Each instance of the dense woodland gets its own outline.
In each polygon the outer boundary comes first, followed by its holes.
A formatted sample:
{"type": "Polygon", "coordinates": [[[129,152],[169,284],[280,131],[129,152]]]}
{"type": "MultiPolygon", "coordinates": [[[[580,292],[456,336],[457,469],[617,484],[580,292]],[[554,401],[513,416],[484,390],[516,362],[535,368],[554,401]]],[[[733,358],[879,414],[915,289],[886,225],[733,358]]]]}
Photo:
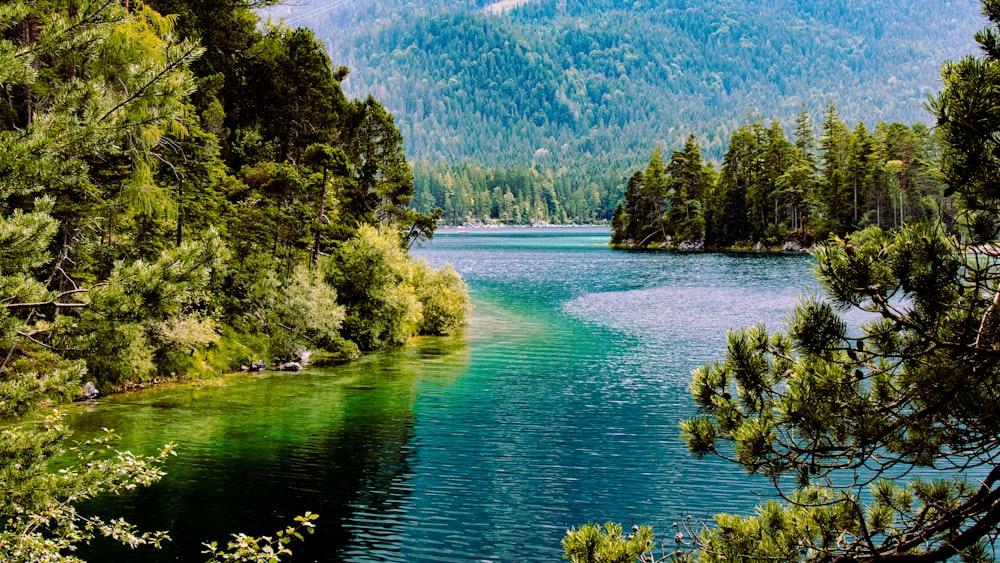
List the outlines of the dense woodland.
{"type": "MultiPolygon", "coordinates": [[[[602,178],[651,145],[680,146],[667,161],[660,150],[626,184],[613,226],[618,240],[695,239],[723,244],[841,233],[870,225],[851,239],[835,239],[819,256],[821,280],[834,304],[879,314],[852,337],[829,303],[804,302],[788,334],[755,329],[731,334],[726,360],[696,372],[693,393],[703,416],[685,422],[684,433],[696,455],[720,454],[791,489],[789,506],[770,505],[755,517],[722,517],[699,538],[702,560],[819,558],[844,561],[919,560],[988,560],[1000,513],[997,400],[998,279],[994,255],[959,244],[932,225],[881,231],[937,211],[948,220],[952,194],[958,219],[976,244],[997,239],[998,116],[991,102],[998,86],[1000,2],[984,0],[994,26],[976,38],[985,54],[946,67],[944,93],[933,100],[941,137],[890,114],[930,92],[918,59],[946,60],[953,27],[962,26],[964,3],[897,3],[893,8],[778,1],[762,12],[752,5],[672,3],[621,10],[614,4],[533,4],[497,17],[461,9],[445,14],[396,10],[394,3],[359,3],[346,12],[373,24],[385,61],[404,65],[378,79],[409,110],[399,124],[376,98],[350,99],[341,88],[349,69],[332,64],[323,42],[307,29],[261,24],[255,12],[271,0],[152,0],[146,4],[113,0],[17,0],[0,3],[0,419],[9,420],[81,396],[85,380],[103,391],[171,375],[215,374],[255,362],[293,359],[305,349],[326,350],[342,358],[400,343],[415,333],[449,333],[462,322],[470,304],[457,273],[408,258],[408,246],[431,233],[447,207],[454,220],[564,221],[605,217],[617,199],[602,178]],[[833,95],[801,88],[822,78],[844,82],[843,111],[894,124],[849,128],[829,102],[817,137],[811,136],[806,108],[833,95]],[[877,485],[866,507],[859,492],[876,458],[888,477],[915,465],[958,469],[955,480],[877,485]],[[735,113],[774,99],[801,116],[791,141],[777,124],[741,123],[735,113]],[[491,154],[499,160],[472,165],[440,164],[443,158],[491,154]],[[403,132],[431,164],[407,164],[403,132]],[[839,32],[845,22],[867,30],[876,45],[839,32]],[[655,75],[696,88],[682,92],[649,79],[655,75]],[[970,466],[987,471],[982,481],[960,479],[970,466]],[[686,33],[644,27],[663,18],[686,33]],[[839,470],[857,471],[848,486],[831,477],[839,470]],[[558,38],[555,48],[533,46],[542,34],[558,38]],[[667,56],[655,46],[675,42],[683,47],[667,56]],[[427,90],[398,79],[404,75],[427,81],[427,90]],[[721,164],[707,167],[702,154],[715,151],[721,164]],[[626,29],[621,39],[601,29],[626,29]],[[429,181],[414,189],[414,174],[429,181]]],[[[73,547],[101,534],[131,546],[160,543],[168,534],[79,514],[80,501],[156,482],[171,445],[148,457],[114,450],[112,434],[70,447],[58,412],[0,433],[0,559],[7,561],[73,560],[73,547]]],[[[313,519],[307,514],[281,533],[210,549],[214,560],[274,561],[313,519]]]]}
{"type": "MultiPolygon", "coordinates": [[[[442,220],[449,225],[461,225],[504,224],[508,225],[587,224],[605,222],[611,217],[616,204],[622,198],[622,187],[607,192],[598,179],[579,184],[572,182],[567,175],[541,171],[532,167],[487,168],[481,165],[470,164],[448,165],[443,164],[431,165],[424,161],[413,163],[415,191],[411,206],[421,213],[431,213],[438,208],[443,211],[442,220]]],[[[605,185],[621,185],[624,178],[617,178],[613,181],[609,178],[605,185]]]]}
{"type": "Polygon", "coordinates": [[[416,174],[417,203],[429,192],[435,194],[449,224],[506,219],[485,215],[485,199],[507,194],[502,178],[510,174],[534,179],[530,192],[521,197],[515,181],[508,187],[519,203],[519,222],[537,221],[585,223],[597,219],[610,220],[631,171],[647,161],[654,146],[668,154],[695,134],[704,158],[719,165],[730,143],[732,133],[759,115],[790,130],[803,109],[820,121],[831,98],[850,127],[862,120],[873,130],[877,123],[930,123],[926,96],[938,90],[940,63],[973,51],[972,34],[985,23],[975,2],[910,0],[894,3],[769,0],[761,2],[662,0],[623,3],[606,0],[530,1],[508,13],[485,14],[486,1],[454,0],[329,1],[314,0],[273,7],[266,12],[314,29],[337,63],[353,69],[344,89],[357,95],[373,93],[395,114],[410,158],[426,172],[416,174]],[[452,197],[446,206],[440,184],[451,181],[469,197],[452,197]],[[541,201],[551,185],[561,205],[541,201]],[[530,167],[538,176],[521,174],[530,167]]]}
{"type": "MultiPolygon", "coordinates": [[[[437,217],[411,211],[412,176],[393,117],[373,98],[349,100],[339,87],[348,70],[334,66],[310,30],[260,25],[254,0],[119,2],[115,0],[0,2],[0,419],[8,419],[77,397],[172,376],[218,375],[246,366],[300,359],[305,351],[326,351],[341,359],[401,343],[414,334],[448,334],[462,323],[469,304],[464,284],[450,266],[437,270],[406,255],[412,242],[433,233],[437,217]]],[[[118,492],[159,479],[157,464],[170,449],[148,459],[113,451],[102,437],[94,447],[76,451],[80,464],[54,474],[49,460],[64,451],[67,432],[56,413],[40,424],[5,430],[0,440],[0,560],[50,561],[99,533],[130,545],[157,544],[165,535],[137,531],[122,521],[103,521],[76,514],[75,503],[101,491],[118,492]]],[[[250,549],[260,555],[283,549],[282,533],[250,549]]]]}
{"type": "Polygon", "coordinates": [[[871,132],[861,122],[852,130],[841,119],[832,102],[828,105],[817,139],[808,113],[801,113],[791,140],[778,123],[751,122],[734,132],[719,169],[703,161],[699,144],[692,135],[680,150],[673,150],[668,162],[657,148],[645,169],[636,171],[628,181],[623,204],[617,206],[612,223],[612,242],[634,248],[655,247],[686,248],[752,246],[759,244],[773,248],[793,241],[797,247],[811,247],[814,242],[832,235],[842,235],[873,225],[884,228],[897,227],[912,221],[925,221],[938,217],[953,223],[955,212],[953,202],[945,196],[939,172],[939,141],[927,126],[879,123],[871,132]]]}
{"type": "Polygon", "coordinates": [[[357,287],[360,282],[417,285],[405,251],[414,240],[432,234],[437,218],[407,208],[413,193],[412,175],[392,116],[375,99],[348,100],[339,87],[347,69],[334,67],[309,30],[258,26],[258,17],[243,2],[153,2],[120,12],[105,1],[65,9],[59,3],[12,6],[4,21],[11,60],[0,104],[6,154],[1,205],[6,217],[30,223],[37,235],[32,253],[12,254],[25,262],[26,285],[6,299],[2,312],[17,329],[4,335],[5,370],[20,361],[33,361],[34,347],[85,360],[90,375],[103,387],[192,369],[221,331],[239,334],[247,350],[227,361],[287,359],[299,348],[332,349],[346,355],[397,343],[418,329],[433,332],[441,328],[388,319],[376,330],[373,315],[382,314],[371,299],[400,300],[401,317],[421,317],[411,310],[423,297],[357,287]],[[85,47],[59,33],[78,28],[119,32],[85,47]],[[383,252],[384,272],[356,270],[366,265],[350,252],[383,252]],[[190,294],[170,285],[177,259],[202,254],[201,262],[188,264],[175,274],[190,294]],[[116,282],[129,271],[154,287],[128,289],[116,282]],[[123,291],[98,314],[99,296],[108,291],[123,291]],[[297,306],[285,301],[288,287],[304,292],[297,306]],[[179,344],[185,326],[201,339],[179,344]],[[75,340],[86,335],[102,350],[95,351],[75,340]],[[121,83],[121,93],[105,92],[108,82],[121,83]],[[133,60],[147,62],[151,68],[136,72],[133,60]],[[27,328],[44,319],[47,324],[25,336],[27,328]],[[114,128],[102,125],[121,115],[114,128]],[[316,311],[292,311],[307,304],[316,311]]]}

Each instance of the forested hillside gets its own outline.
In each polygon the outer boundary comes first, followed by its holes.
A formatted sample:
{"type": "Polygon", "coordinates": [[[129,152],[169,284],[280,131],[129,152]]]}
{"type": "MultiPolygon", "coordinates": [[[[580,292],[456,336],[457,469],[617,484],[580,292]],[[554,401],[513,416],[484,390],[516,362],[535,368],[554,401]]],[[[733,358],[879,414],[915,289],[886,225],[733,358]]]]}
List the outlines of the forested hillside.
{"type": "Polygon", "coordinates": [[[978,4],[964,1],[879,3],[868,1],[771,0],[750,2],[666,0],[639,2],[533,0],[498,14],[481,9],[489,3],[479,0],[356,2],[313,0],[274,8],[269,12],[314,29],[337,63],[351,68],[344,90],[354,94],[373,93],[395,114],[411,160],[427,160],[430,164],[471,162],[488,167],[517,166],[551,172],[577,187],[592,183],[606,198],[657,145],[669,150],[680,146],[693,133],[708,160],[720,162],[733,131],[757,117],[790,126],[801,109],[819,117],[829,99],[836,104],[845,123],[928,123],[927,95],[938,90],[940,64],[972,52],[972,33],[984,24],[978,4]]]}
{"type": "MultiPolygon", "coordinates": [[[[310,30],[258,25],[254,0],[157,0],[132,4],[105,0],[0,2],[0,420],[6,421],[64,401],[170,377],[195,377],[286,362],[322,350],[343,358],[400,344],[416,333],[445,334],[459,327],[469,306],[464,284],[451,267],[435,269],[405,252],[415,239],[432,234],[437,216],[422,216],[407,207],[413,193],[412,178],[392,116],[372,97],[350,101],[339,88],[344,71],[334,66],[310,30]]],[[[106,450],[107,437],[56,476],[67,433],[57,413],[23,428],[6,427],[0,445],[0,561],[49,561],[71,559],[76,546],[102,534],[129,545],[159,544],[164,533],[140,533],[120,519],[104,521],[77,513],[76,504],[103,491],[117,493],[157,481],[162,474],[156,466],[171,450],[149,458],[106,450]]],[[[213,560],[236,560],[222,552],[213,551],[213,560]]],[[[269,540],[259,550],[281,547],[269,540]]]]}

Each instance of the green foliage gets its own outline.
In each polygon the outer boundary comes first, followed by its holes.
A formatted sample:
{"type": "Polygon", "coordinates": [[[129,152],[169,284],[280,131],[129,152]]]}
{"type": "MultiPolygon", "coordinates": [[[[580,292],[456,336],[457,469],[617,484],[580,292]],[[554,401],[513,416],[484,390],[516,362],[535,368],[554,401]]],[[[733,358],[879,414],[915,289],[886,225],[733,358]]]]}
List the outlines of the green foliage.
{"type": "Polygon", "coordinates": [[[609,522],[602,527],[596,524],[588,524],[569,530],[563,540],[564,558],[574,563],[633,563],[637,561],[653,561],[652,551],[654,546],[652,529],[648,526],[634,527],[632,534],[624,535],[621,524],[609,522]]]}
{"type": "MultiPolygon", "coordinates": [[[[997,357],[1000,284],[998,254],[981,240],[992,237],[979,218],[995,212],[995,164],[991,151],[999,121],[975,98],[995,89],[1000,79],[986,70],[1000,55],[997,38],[1000,3],[988,0],[982,3],[992,25],[976,36],[985,55],[945,66],[945,91],[933,101],[944,143],[942,162],[943,181],[957,198],[959,221],[944,212],[941,223],[906,222],[905,198],[893,210],[895,229],[887,232],[874,225],[843,238],[833,237],[816,251],[816,274],[825,296],[805,299],[787,319],[788,332],[770,334],[761,326],[731,333],[725,359],[694,370],[691,392],[700,414],[681,423],[681,433],[696,456],[714,454],[738,464],[750,473],[769,476],[782,502],[768,501],[751,516],[718,515],[701,533],[691,554],[700,561],[995,561],[1000,509],[1000,460],[995,441],[1000,430],[997,357]],[[864,316],[857,326],[849,326],[836,312],[850,309],[864,316]],[[954,233],[971,236],[972,244],[962,244],[954,233]]],[[[885,139],[875,143],[860,126],[849,138],[830,105],[824,127],[822,177],[816,184],[825,202],[823,219],[829,227],[847,221],[847,186],[855,203],[861,199],[860,182],[877,170],[871,147],[884,146],[885,154],[911,150],[928,140],[927,131],[890,125],[875,131],[885,139]]],[[[888,196],[901,198],[922,176],[907,173],[929,164],[918,156],[926,145],[907,157],[882,160],[888,196]]],[[[800,137],[800,166],[811,167],[808,136],[800,137]]]]}
{"type": "Polygon", "coordinates": [[[788,507],[768,504],[754,518],[717,516],[716,525],[701,536],[702,559],[723,561],[742,554],[783,560],[853,554],[860,561],[912,550],[918,540],[935,561],[957,554],[979,553],[988,523],[999,517],[996,506],[981,499],[994,494],[998,475],[993,438],[999,430],[993,390],[1000,376],[992,366],[996,259],[967,254],[934,228],[916,224],[888,235],[873,226],[846,240],[834,239],[818,252],[817,275],[830,301],[806,300],[789,316],[789,333],[769,335],[760,327],[730,334],[726,361],[695,370],[691,392],[704,416],[686,421],[681,428],[694,454],[713,453],[732,460],[751,472],[773,477],[780,490],[795,482],[788,507]],[[919,479],[900,485],[873,479],[892,476],[914,465],[953,471],[930,483],[919,479]],[[879,315],[851,335],[833,307],[851,307],[879,315]],[[977,469],[988,475],[972,486],[965,473],[977,469]],[[872,501],[861,500],[872,483],[872,501]]]}
{"type": "Polygon", "coordinates": [[[421,310],[414,286],[410,282],[412,264],[407,259],[395,235],[368,225],[362,225],[356,237],[344,242],[323,266],[327,282],[336,289],[340,301],[347,308],[343,326],[343,336],[354,342],[364,351],[401,344],[415,332],[421,321],[421,310]]]}
{"type": "Polygon", "coordinates": [[[45,417],[37,427],[19,426],[6,429],[0,436],[0,485],[5,493],[0,501],[0,512],[8,517],[0,531],[0,557],[9,562],[81,561],[71,555],[63,555],[78,545],[99,536],[107,537],[133,548],[144,545],[156,546],[170,537],[164,532],[141,532],[123,519],[106,520],[77,512],[76,504],[101,494],[119,494],[160,481],[164,474],[159,466],[171,455],[176,455],[170,443],[151,456],[137,456],[127,451],[118,450],[112,445],[116,436],[109,430],[102,436],[63,449],[69,431],[62,425],[59,413],[45,417]],[[57,471],[48,466],[56,462],[57,471]],[[71,458],[73,463],[58,462],[71,458]]]}
{"type": "Polygon", "coordinates": [[[449,264],[436,271],[424,261],[410,261],[400,246],[398,234],[364,224],[355,237],[342,243],[328,260],[321,262],[325,280],[334,288],[346,311],[341,332],[342,336],[364,350],[397,345],[416,333],[439,335],[450,334],[465,324],[466,317],[471,308],[465,284],[449,264]]]}
{"type": "MultiPolygon", "coordinates": [[[[625,190],[623,213],[611,239],[637,247],[676,247],[684,241],[701,241],[711,247],[754,248],[757,243],[778,248],[790,240],[807,247],[831,234],[843,234],[870,225],[897,226],[946,214],[953,200],[945,196],[936,169],[939,142],[924,125],[878,124],[873,135],[860,122],[853,132],[841,121],[834,105],[829,103],[819,153],[808,153],[788,140],[777,121],[766,127],[758,120],[739,128],[732,136],[718,174],[702,160],[698,143],[690,136],[682,151],[674,151],[665,172],[657,161],[658,148],[643,174],[632,176],[625,190]]],[[[810,148],[813,143],[806,113],[796,134],[805,136],[799,144],[810,148]]]]}
{"type": "Polygon", "coordinates": [[[312,522],[318,518],[317,514],[307,512],[303,515],[295,517],[296,525],[277,532],[273,538],[268,536],[255,537],[244,534],[233,534],[232,540],[228,542],[226,549],[219,548],[217,542],[205,543],[206,550],[202,552],[211,555],[210,562],[244,561],[254,563],[277,563],[282,556],[289,556],[293,554],[288,546],[291,542],[304,540],[303,531],[312,535],[316,529],[312,522]]]}
{"type": "MultiPolygon", "coordinates": [[[[800,109],[822,116],[829,96],[838,101],[844,121],[929,122],[925,97],[938,87],[939,62],[973,52],[971,34],[984,24],[975,2],[929,3],[911,0],[893,3],[800,1],[745,4],[724,1],[623,3],[610,0],[588,0],[569,3],[531,2],[499,15],[481,9],[492,2],[459,0],[389,0],[373,5],[294,3],[273,7],[268,13],[308,27],[327,45],[334,61],[351,65],[354,74],[343,85],[350,96],[376,95],[395,116],[410,158],[453,166],[470,161],[492,170],[531,167],[577,188],[596,183],[603,200],[612,196],[598,217],[610,221],[626,171],[645,165],[652,147],[679,147],[691,133],[698,135],[707,159],[720,163],[730,137],[749,111],[774,118],[790,130],[800,109]]],[[[587,223],[587,216],[566,211],[573,222],[587,223]]],[[[493,190],[475,183],[476,194],[493,190]]]]}
{"type": "Polygon", "coordinates": [[[534,169],[517,166],[503,169],[489,168],[469,163],[452,165],[443,163],[431,164],[425,160],[413,163],[414,183],[418,187],[411,203],[412,208],[424,214],[431,214],[436,207],[442,210],[441,218],[448,225],[474,224],[512,224],[519,225],[575,223],[590,224],[608,220],[621,196],[619,185],[621,181],[616,170],[606,170],[582,180],[567,172],[544,173],[534,169]]]}
{"type": "Polygon", "coordinates": [[[337,296],[334,288],[324,283],[320,273],[298,266],[284,293],[286,298],[280,310],[286,323],[300,326],[299,330],[311,341],[323,347],[334,341],[338,336],[345,313],[345,307],[337,303],[337,296]]]}
{"type": "Polygon", "coordinates": [[[221,276],[227,253],[218,234],[210,233],[197,242],[190,242],[164,252],[157,261],[150,263],[139,261],[129,264],[119,264],[105,282],[87,292],[89,301],[76,319],[67,322],[56,338],[58,347],[79,352],[68,352],[69,356],[84,359],[99,384],[116,385],[123,382],[147,380],[158,373],[170,373],[156,362],[180,347],[187,347],[188,354],[199,346],[208,346],[217,340],[215,324],[209,316],[213,276],[221,276]]]}
{"type": "MultiPolygon", "coordinates": [[[[233,114],[236,121],[235,128],[251,128],[260,134],[264,143],[268,143],[274,148],[261,155],[279,162],[288,160],[299,161],[310,144],[330,141],[334,130],[342,118],[348,104],[323,46],[308,29],[301,28],[291,29],[277,25],[267,25],[263,33],[247,50],[242,69],[218,69],[218,72],[246,72],[241,77],[243,81],[242,99],[233,114]]],[[[245,160],[231,164],[252,164],[245,160]]]]}
{"type": "MultiPolygon", "coordinates": [[[[338,86],[347,71],[333,68],[320,43],[307,31],[268,25],[258,32],[252,8],[266,5],[268,0],[153,1],[159,7],[177,9],[178,16],[162,16],[146,4],[83,0],[69,3],[45,0],[0,4],[0,420],[10,420],[81,396],[85,381],[103,392],[165,376],[217,374],[262,359],[286,358],[309,347],[355,356],[359,347],[344,336],[348,322],[383,327],[365,343],[371,347],[398,344],[421,329],[423,301],[429,314],[426,331],[447,332],[460,324],[469,305],[465,288],[452,269],[436,272],[412,261],[403,249],[413,238],[432,235],[436,216],[408,211],[412,184],[393,119],[374,99],[349,104],[338,86]],[[358,231],[386,266],[384,288],[375,304],[344,303],[317,263],[336,261],[323,255],[358,231]],[[356,215],[348,204],[364,196],[372,205],[356,215]],[[201,39],[209,49],[206,57],[194,64],[203,51],[194,41],[201,39]]],[[[171,445],[149,458],[114,449],[110,435],[64,450],[68,433],[55,414],[33,425],[11,426],[0,433],[0,500],[0,559],[7,561],[74,561],[75,546],[102,535],[133,547],[160,544],[165,532],[141,532],[121,519],[102,520],[76,512],[78,503],[99,494],[115,494],[157,482],[171,445]]],[[[313,528],[309,513],[275,538],[236,535],[229,548],[208,547],[213,560],[272,561],[289,554],[287,543],[313,528]]],[[[339,277],[342,285],[361,288],[367,280],[339,277]]]]}
{"type": "Polygon", "coordinates": [[[467,287],[459,275],[449,263],[435,271],[426,261],[421,259],[414,263],[412,273],[411,282],[415,288],[417,297],[421,306],[421,320],[418,333],[428,335],[451,335],[466,323],[466,319],[472,308],[468,298],[467,287]]]}
{"type": "Polygon", "coordinates": [[[1000,115],[996,106],[991,101],[991,94],[1000,82],[1000,52],[997,48],[997,23],[1000,18],[1000,8],[994,0],[983,0],[983,9],[992,24],[975,35],[982,52],[980,57],[971,56],[946,64],[942,72],[944,87],[941,93],[931,100],[930,106],[937,118],[937,128],[944,142],[941,168],[946,180],[948,193],[955,193],[963,204],[964,217],[962,221],[976,242],[996,239],[997,229],[995,222],[999,194],[996,189],[1000,155],[993,140],[1000,123],[1000,115]],[[982,211],[991,216],[987,220],[982,211]]]}
{"type": "Polygon", "coordinates": [[[220,374],[235,372],[243,366],[249,366],[260,359],[270,357],[270,351],[271,339],[264,333],[238,330],[229,325],[223,325],[218,341],[209,347],[196,349],[189,357],[190,366],[187,372],[179,372],[195,378],[206,377],[216,377],[220,374]]]}

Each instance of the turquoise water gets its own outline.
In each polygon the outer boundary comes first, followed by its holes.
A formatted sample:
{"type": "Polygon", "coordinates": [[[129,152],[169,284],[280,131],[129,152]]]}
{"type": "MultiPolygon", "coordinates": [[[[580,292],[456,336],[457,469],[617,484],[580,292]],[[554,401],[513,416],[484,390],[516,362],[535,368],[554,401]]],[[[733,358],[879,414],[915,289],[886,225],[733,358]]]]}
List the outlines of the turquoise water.
{"type": "Polygon", "coordinates": [[[678,422],[694,413],[687,388],[692,368],[722,356],[726,330],[763,321],[776,329],[800,293],[814,289],[810,258],[796,255],[636,253],[609,250],[605,229],[502,229],[442,232],[414,252],[436,264],[450,262],[465,277],[477,307],[468,328],[453,338],[417,338],[402,349],[329,369],[311,369],[303,373],[229,377],[220,382],[172,387],[109,398],[71,414],[80,436],[113,426],[130,449],[148,451],[167,441],[176,441],[180,455],[166,466],[168,475],[160,484],[131,496],[100,501],[93,509],[123,513],[146,528],[171,529],[174,540],[162,550],[107,550],[99,545],[82,554],[98,561],[199,561],[200,541],[224,541],[229,532],[272,533],[306,510],[321,514],[316,535],[296,547],[294,561],[500,562],[561,560],[560,541],[567,528],[590,521],[646,522],[672,537],[671,523],[686,516],[703,517],[719,511],[749,511],[770,488],[767,482],[751,482],[729,463],[690,457],[679,437],[678,422]]]}

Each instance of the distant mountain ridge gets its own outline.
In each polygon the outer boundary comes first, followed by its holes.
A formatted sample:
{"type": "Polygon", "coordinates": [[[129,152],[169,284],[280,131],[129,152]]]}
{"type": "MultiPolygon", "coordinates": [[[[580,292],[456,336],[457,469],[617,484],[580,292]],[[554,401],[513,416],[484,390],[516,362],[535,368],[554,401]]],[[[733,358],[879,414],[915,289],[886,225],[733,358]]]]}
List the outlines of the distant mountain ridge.
{"type": "Polygon", "coordinates": [[[535,165],[557,171],[568,166],[626,169],[646,160],[654,144],[676,149],[693,132],[709,157],[720,157],[731,133],[752,115],[789,124],[804,106],[818,122],[825,102],[832,98],[846,122],[930,122],[924,107],[928,95],[938,91],[940,64],[974,51],[973,34],[985,24],[977,1],[901,0],[890,5],[872,0],[640,0],[625,3],[620,0],[354,0],[302,0],[296,5],[273,7],[268,14],[311,29],[326,43],[334,63],[348,66],[352,72],[342,86],[350,96],[375,95],[396,117],[411,159],[454,162],[473,161],[489,166],[535,165]]]}

